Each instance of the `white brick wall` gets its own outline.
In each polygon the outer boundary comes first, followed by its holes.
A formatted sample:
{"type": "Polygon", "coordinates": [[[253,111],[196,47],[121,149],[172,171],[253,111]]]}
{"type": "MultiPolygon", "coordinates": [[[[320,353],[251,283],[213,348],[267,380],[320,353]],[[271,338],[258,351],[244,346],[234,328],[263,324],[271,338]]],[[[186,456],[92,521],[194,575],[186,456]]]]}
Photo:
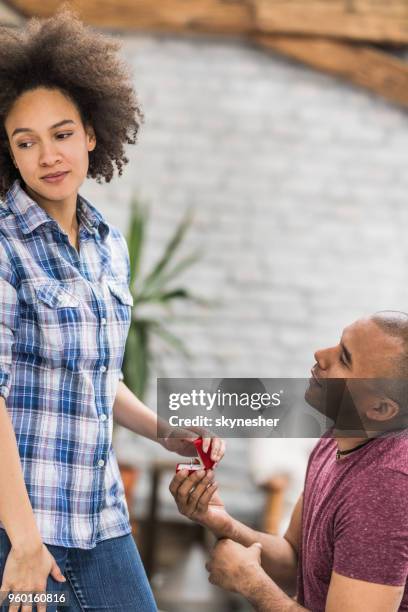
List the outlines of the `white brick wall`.
{"type": "MultiPolygon", "coordinates": [[[[88,182],[83,190],[120,229],[126,230],[130,195],[136,193],[151,204],[151,218],[145,267],[149,267],[159,254],[168,235],[188,205],[196,208],[196,223],[188,242],[188,249],[200,244],[206,252],[202,262],[184,276],[182,282],[208,298],[221,300],[215,309],[179,306],[172,329],[182,336],[195,355],[188,364],[175,355],[163,356],[167,376],[308,376],[315,349],[336,341],[343,326],[362,315],[384,308],[408,310],[407,256],[408,132],[406,113],[369,94],[281,58],[234,41],[125,36],[123,54],[133,67],[135,84],[147,117],[138,147],[129,147],[130,162],[123,177],[104,187],[88,182]]],[[[148,402],[154,404],[154,386],[148,402]]]]}

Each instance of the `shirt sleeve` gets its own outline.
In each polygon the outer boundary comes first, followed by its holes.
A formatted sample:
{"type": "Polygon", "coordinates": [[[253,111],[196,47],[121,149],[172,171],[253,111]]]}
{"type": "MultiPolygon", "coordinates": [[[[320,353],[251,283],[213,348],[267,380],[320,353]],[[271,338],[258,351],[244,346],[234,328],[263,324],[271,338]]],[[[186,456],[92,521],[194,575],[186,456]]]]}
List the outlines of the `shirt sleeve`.
{"type": "Polygon", "coordinates": [[[396,586],[405,585],[408,574],[408,474],[385,467],[379,469],[374,478],[371,471],[370,478],[366,477],[359,487],[351,492],[350,499],[345,500],[335,521],[335,537],[333,570],[344,576],[373,583],[396,586]]]}
{"type": "Polygon", "coordinates": [[[14,275],[3,248],[0,244],[0,395],[6,400],[10,392],[12,360],[12,350],[19,321],[19,307],[14,275]]]}
{"type": "MultiPolygon", "coordinates": [[[[130,280],[130,259],[128,246],[127,241],[124,235],[121,232],[121,237],[122,245],[124,253],[125,262],[127,277],[127,282],[129,288],[130,280]]],[[[124,376],[123,371],[121,368],[119,375],[119,381],[124,381],[124,376]]]]}

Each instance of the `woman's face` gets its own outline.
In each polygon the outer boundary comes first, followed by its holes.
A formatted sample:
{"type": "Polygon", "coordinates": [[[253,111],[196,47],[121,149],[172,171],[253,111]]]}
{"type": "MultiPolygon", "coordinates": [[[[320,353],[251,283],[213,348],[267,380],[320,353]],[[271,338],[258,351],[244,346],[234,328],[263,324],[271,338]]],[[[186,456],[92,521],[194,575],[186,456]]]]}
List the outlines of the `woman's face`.
{"type": "Polygon", "coordinates": [[[89,164],[89,152],[95,148],[96,142],[94,131],[90,126],[85,130],[75,104],[59,90],[40,87],[24,93],[16,100],[5,120],[5,127],[9,141],[10,152],[24,182],[36,193],[48,200],[63,200],[76,193],[86,177],[89,164]],[[44,176],[61,172],[66,172],[61,180],[53,182],[44,176]]]}

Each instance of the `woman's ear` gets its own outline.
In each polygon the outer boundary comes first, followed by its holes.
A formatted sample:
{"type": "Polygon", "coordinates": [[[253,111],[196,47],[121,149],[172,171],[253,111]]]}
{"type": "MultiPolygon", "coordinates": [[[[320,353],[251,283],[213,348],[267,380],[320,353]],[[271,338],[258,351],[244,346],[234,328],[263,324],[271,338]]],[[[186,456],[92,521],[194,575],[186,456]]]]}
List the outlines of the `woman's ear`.
{"type": "Polygon", "coordinates": [[[95,149],[96,145],[96,137],[95,132],[93,128],[89,123],[85,128],[87,136],[87,143],[88,151],[92,151],[95,149]]]}
{"type": "Polygon", "coordinates": [[[378,401],[374,402],[372,406],[368,409],[366,413],[366,417],[374,421],[380,422],[390,420],[397,416],[400,411],[399,404],[393,400],[387,397],[378,398],[378,401]]]}

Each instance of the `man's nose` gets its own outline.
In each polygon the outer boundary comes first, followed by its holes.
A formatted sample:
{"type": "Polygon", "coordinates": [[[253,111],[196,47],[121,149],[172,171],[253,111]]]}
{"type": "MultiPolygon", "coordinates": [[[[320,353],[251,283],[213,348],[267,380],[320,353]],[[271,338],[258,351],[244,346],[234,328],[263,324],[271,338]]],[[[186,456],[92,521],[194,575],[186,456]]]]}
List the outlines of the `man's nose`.
{"type": "Polygon", "coordinates": [[[325,370],[329,365],[329,350],[327,349],[318,349],[314,354],[315,359],[320,369],[325,370]]]}

